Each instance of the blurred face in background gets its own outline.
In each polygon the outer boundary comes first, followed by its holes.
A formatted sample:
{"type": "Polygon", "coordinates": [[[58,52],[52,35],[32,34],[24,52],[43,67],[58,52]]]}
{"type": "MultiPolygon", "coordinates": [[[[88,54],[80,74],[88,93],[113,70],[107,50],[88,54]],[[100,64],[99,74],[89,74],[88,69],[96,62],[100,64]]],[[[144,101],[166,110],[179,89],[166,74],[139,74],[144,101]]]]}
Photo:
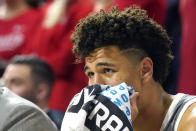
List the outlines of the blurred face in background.
{"type": "Polygon", "coordinates": [[[8,65],[4,73],[3,78],[4,78],[6,87],[7,87],[15,93],[20,96],[33,102],[36,100],[34,96],[35,96],[36,89],[33,83],[33,80],[31,74],[31,69],[28,65],[20,64],[12,64],[8,65]]]}

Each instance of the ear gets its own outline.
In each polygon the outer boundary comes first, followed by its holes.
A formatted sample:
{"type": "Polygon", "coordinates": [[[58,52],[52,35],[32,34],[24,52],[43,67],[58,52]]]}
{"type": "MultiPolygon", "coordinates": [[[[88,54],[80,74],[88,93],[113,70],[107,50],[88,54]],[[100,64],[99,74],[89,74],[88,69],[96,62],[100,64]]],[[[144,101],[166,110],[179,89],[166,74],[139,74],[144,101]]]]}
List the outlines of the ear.
{"type": "Polygon", "coordinates": [[[36,92],[36,97],[39,102],[44,101],[48,99],[49,89],[48,85],[44,83],[42,83],[38,85],[36,92]]]}
{"type": "Polygon", "coordinates": [[[153,63],[151,58],[147,57],[145,57],[140,63],[140,73],[142,80],[143,83],[147,83],[151,78],[152,80],[153,74],[153,63]]]}

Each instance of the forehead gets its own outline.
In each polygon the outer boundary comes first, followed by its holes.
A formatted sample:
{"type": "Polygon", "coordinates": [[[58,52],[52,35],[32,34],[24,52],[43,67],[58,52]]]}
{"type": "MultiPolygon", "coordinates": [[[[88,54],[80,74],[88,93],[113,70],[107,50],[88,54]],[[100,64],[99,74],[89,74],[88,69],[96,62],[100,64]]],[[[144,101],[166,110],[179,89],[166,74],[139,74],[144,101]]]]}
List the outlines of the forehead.
{"type": "Polygon", "coordinates": [[[119,59],[122,59],[124,57],[121,52],[119,48],[116,46],[106,46],[108,47],[103,47],[95,49],[90,55],[85,58],[86,63],[90,63],[93,62],[98,59],[104,58],[108,59],[112,59],[116,61],[119,59]]]}
{"type": "Polygon", "coordinates": [[[29,76],[31,72],[31,68],[29,66],[22,64],[12,64],[8,65],[5,71],[4,76],[11,77],[21,77],[19,76],[24,77],[28,77],[29,76]]]}

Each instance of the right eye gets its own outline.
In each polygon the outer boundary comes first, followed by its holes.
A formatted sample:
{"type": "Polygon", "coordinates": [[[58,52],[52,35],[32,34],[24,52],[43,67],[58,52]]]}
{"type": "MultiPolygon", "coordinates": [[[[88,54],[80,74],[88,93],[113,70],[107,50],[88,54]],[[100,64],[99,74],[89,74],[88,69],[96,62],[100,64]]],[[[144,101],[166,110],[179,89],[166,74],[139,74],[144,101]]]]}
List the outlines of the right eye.
{"type": "Polygon", "coordinates": [[[88,72],[87,75],[90,79],[91,78],[94,76],[94,73],[92,72],[88,72]]]}

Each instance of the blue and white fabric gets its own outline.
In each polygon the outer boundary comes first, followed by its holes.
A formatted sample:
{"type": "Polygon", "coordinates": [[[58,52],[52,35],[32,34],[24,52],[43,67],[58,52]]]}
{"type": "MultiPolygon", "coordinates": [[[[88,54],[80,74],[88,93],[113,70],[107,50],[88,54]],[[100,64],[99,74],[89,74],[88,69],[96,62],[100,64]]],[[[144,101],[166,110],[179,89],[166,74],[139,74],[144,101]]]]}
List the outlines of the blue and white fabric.
{"type": "Polygon", "coordinates": [[[133,94],[134,90],[134,88],[130,86],[128,86],[124,83],[120,83],[122,84],[112,87],[105,85],[95,85],[86,87],[72,99],[68,108],[65,114],[61,129],[61,131],[133,131],[131,117],[130,100],[133,94]]]}

